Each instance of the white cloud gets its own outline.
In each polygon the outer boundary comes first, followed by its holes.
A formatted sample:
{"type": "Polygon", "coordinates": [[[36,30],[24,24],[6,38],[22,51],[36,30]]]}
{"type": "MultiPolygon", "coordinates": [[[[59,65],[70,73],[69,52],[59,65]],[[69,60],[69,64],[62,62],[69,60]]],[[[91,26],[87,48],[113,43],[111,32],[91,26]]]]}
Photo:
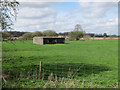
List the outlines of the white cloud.
{"type": "Polygon", "coordinates": [[[35,1],[31,2],[26,1],[24,2],[20,2],[20,6],[21,8],[26,7],[33,8],[37,8],[48,7],[54,4],[57,4],[57,2],[33,2],[35,1]]]}
{"type": "Polygon", "coordinates": [[[89,2],[80,2],[79,4],[81,8],[87,9],[91,6],[89,2]]]}
{"type": "Polygon", "coordinates": [[[118,32],[118,18],[114,18],[113,20],[113,18],[109,18],[109,19],[104,20],[106,19],[103,20],[103,19],[96,20],[96,22],[94,21],[95,22],[91,24],[87,24],[87,22],[85,28],[86,32],[102,33],[115,34],[119,33],[118,32]]]}
{"type": "Polygon", "coordinates": [[[24,1],[29,2],[79,2],[77,1],[82,2],[119,2],[119,0],[17,0],[21,2],[26,2],[24,1]]]}
{"type": "Polygon", "coordinates": [[[116,26],[117,28],[118,22],[118,18],[114,18],[116,19],[109,19],[108,23],[107,21],[105,25],[108,27],[115,27],[116,26]]]}
{"type": "Polygon", "coordinates": [[[31,18],[38,19],[43,18],[48,16],[55,15],[56,15],[56,11],[53,10],[47,7],[43,8],[29,8],[25,7],[27,8],[22,8],[19,12],[18,17],[25,19],[33,19],[31,18]]]}
{"type": "Polygon", "coordinates": [[[42,3],[38,2],[40,3],[32,3],[34,4],[28,3],[22,3],[25,5],[20,4],[23,6],[20,6],[20,9],[18,13],[17,21],[14,26],[15,26],[16,30],[15,28],[16,31],[17,29],[23,31],[33,31],[43,29],[43,26],[47,25],[50,26],[47,24],[55,23],[56,15],[57,17],[57,12],[54,10],[49,8],[49,4],[48,6],[49,3],[42,3]],[[38,5],[37,7],[35,6],[38,5]]]}
{"type": "Polygon", "coordinates": [[[105,16],[106,12],[110,10],[111,8],[116,7],[117,7],[117,3],[113,2],[93,2],[95,3],[91,2],[93,3],[87,2],[88,3],[84,2],[80,2],[80,7],[85,14],[84,15],[85,17],[90,18],[100,18],[105,16]]]}
{"type": "MultiPolygon", "coordinates": [[[[54,5],[58,3],[42,3],[38,2],[40,3],[35,4],[37,3],[29,4],[29,3],[21,7],[19,13],[17,21],[15,25],[15,30],[28,31],[38,31],[38,30],[42,31],[47,29],[51,29],[56,31],[57,32],[67,32],[73,30],[74,30],[74,26],[77,24],[80,24],[85,31],[91,33],[89,32],[100,33],[105,33],[103,32],[112,33],[117,33],[117,27],[118,23],[117,22],[117,18],[113,12],[111,15],[112,9],[116,7],[116,4],[112,3],[78,3],[80,4],[80,8],[78,8],[72,11],[61,12],[53,9],[54,8],[50,8],[51,5],[54,5]]],[[[65,8],[71,8],[66,6],[65,6],[65,8]]]]}
{"type": "Polygon", "coordinates": [[[79,2],[119,2],[119,0],[79,0],[79,2]]]}

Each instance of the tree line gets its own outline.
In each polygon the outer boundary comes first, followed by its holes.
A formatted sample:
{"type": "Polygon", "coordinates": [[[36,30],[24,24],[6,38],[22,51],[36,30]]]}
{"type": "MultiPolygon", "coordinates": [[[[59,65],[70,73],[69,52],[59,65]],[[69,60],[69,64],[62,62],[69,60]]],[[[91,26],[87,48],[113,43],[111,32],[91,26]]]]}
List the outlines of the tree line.
{"type": "Polygon", "coordinates": [[[17,31],[13,32],[8,32],[6,31],[2,32],[2,36],[3,40],[12,38],[13,37],[17,37],[21,40],[31,40],[33,37],[38,36],[57,36],[57,33],[55,31],[51,30],[46,30],[42,32],[41,31],[29,32],[15,32],[17,31]]]}
{"type": "MultiPolygon", "coordinates": [[[[66,35],[61,35],[61,34],[54,32],[56,31],[50,30],[46,30],[42,32],[41,31],[29,32],[15,32],[17,31],[13,32],[5,32],[7,31],[2,32],[2,36],[3,40],[4,40],[8,39],[9,41],[9,39],[14,37],[18,37],[19,40],[32,40],[33,37],[40,36],[64,36],[66,35]]],[[[72,32],[68,32],[67,35],[68,37],[69,35],[69,39],[72,40],[77,40],[82,37],[83,37],[84,33],[80,31],[70,31],[72,32]]]]}
{"type": "Polygon", "coordinates": [[[61,36],[68,37],[68,40],[80,40],[78,39],[83,38],[98,37],[112,37],[110,36],[115,37],[117,37],[117,35],[107,35],[107,33],[101,34],[87,33],[80,31],[74,31],[61,33],[57,33],[53,30],[46,30],[42,32],[41,31],[29,32],[20,32],[14,31],[8,32],[6,31],[2,32],[2,36],[3,40],[31,40],[34,38],[32,37],[41,36],[61,36]]]}

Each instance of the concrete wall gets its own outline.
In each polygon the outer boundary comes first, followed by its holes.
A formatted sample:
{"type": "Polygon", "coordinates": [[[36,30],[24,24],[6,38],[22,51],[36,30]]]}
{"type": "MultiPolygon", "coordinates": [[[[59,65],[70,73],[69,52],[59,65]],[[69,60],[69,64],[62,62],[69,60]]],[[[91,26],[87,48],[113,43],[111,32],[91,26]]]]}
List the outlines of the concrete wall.
{"type": "Polygon", "coordinates": [[[39,37],[34,37],[33,39],[33,43],[36,44],[38,44],[43,45],[44,43],[43,42],[43,38],[39,37]]]}

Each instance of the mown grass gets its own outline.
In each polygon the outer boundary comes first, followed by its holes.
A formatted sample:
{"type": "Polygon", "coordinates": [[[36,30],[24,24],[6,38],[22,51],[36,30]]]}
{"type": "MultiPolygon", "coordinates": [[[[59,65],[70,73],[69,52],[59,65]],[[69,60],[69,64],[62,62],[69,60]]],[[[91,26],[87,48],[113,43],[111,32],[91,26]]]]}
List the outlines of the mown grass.
{"type": "MultiPolygon", "coordinates": [[[[21,42],[23,41],[3,42],[3,47],[2,51],[3,55],[2,59],[3,73],[7,74],[8,71],[13,72],[10,74],[13,78],[9,80],[8,81],[6,85],[3,82],[3,86],[6,87],[10,86],[11,87],[26,87],[30,88],[39,87],[44,87],[47,81],[48,83],[47,79],[50,74],[53,73],[53,77],[57,76],[58,77],[65,78],[69,78],[68,75],[70,71],[72,78],[73,81],[75,79],[79,80],[78,85],[72,86],[71,86],[67,84],[67,87],[82,88],[85,87],[97,87],[101,88],[108,87],[113,88],[111,87],[116,87],[116,83],[118,82],[118,40],[92,40],[90,41],[66,41],[66,44],[62,44],[42,45],[36,45],[31,42],[33,41],[27,41],[21,42]],[[28,72],[32,73],[34,72],[38,73],[39,71],[39,64],[41,60],[42,62],[42,73],[44,73],[44,80],[40,81],[39,80],[35,81],[37,85],[38,86],[33,85],[33,83],[31,83],[31,79],[26,79],[27,75],[28,72]],[[24,83],[23,82],[21,83],[21,79],[16,81],[16,79],[14,75],[21,73],[21,72],[25,75],[26,75],[24,83]],[[82,84],[84,79],[85,83],[83,86],[82,84]],[[9,81],[13,82],[12,85],[10,83],[9,85],[9,81]],[[20,83],[24,86],[17,85],[20,84],[20,83]],[[27,86],[26,84],[27,82],[28,84],[27,86]],[[45,83],[44,83],[41,82],[45,82],[45,83]]],[[[64,88],[65,83],[61,85],[59,81],[58,84],[59,89],[60,87],[64,88]]],[[[66,81],[72,80],[70,79],[66,81]]],[[[34,82],[34,77],[33,80],[34,82]]],[[[52,86],[47,86],[50,87],[52,86]]]]}

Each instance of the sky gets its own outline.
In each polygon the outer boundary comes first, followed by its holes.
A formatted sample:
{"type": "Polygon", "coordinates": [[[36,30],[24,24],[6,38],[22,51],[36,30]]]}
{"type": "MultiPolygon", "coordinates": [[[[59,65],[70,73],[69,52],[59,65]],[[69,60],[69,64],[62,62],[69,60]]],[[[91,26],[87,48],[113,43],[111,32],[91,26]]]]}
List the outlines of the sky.
{"type": "Polygon", "coordinates": [[[73,31],[75,27],[76,24],[80,24],[83,30],[87,33],[92,33],[101,34],[105,33],[112,34],[118,34],[118,3],[116,2],[64,2],[60,1],[62,2],[21,2],[20,4],[18,13],[17,20],[14,25],[14,31],[35,32],[33,31],[55,30],[57,33],[62,32],[66,32],[73,31]]]}

